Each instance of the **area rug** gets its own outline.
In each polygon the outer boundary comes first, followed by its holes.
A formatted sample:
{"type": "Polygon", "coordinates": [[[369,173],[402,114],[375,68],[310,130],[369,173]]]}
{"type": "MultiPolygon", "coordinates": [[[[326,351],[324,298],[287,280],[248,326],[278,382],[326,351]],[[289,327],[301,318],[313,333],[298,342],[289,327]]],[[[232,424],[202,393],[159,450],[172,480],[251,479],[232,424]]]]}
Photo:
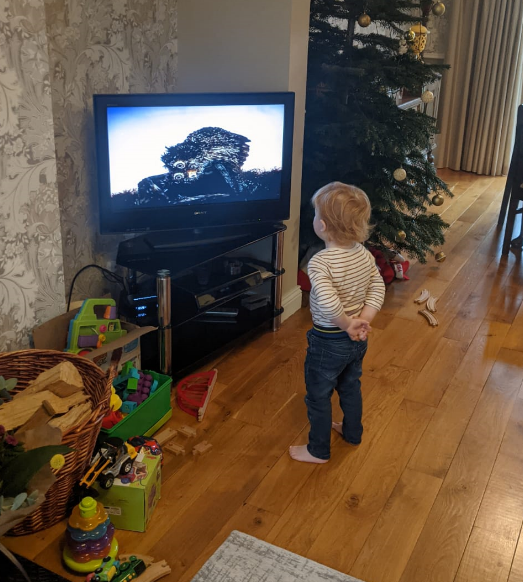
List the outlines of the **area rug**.
{"type": "Polygon", "coordinates": [[[305,558],[237,531],[233,531],[227,539],[211,557],[193,579],[194,582],[363,582],[305,558]]]}

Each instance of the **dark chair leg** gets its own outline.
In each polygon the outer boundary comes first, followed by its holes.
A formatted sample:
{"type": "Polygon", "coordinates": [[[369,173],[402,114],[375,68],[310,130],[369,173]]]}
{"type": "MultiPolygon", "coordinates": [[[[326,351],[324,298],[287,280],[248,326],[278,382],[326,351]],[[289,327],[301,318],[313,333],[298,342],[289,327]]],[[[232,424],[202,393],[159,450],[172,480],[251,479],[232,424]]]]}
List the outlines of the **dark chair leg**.
{"type": "Polygon", "coordinates": [[[507,177],[507,181],[505,189],[503,196],[502,203],[498,220],[498,226],[501,227],[504,223],[511,195],[511,191],[512,179],[509,171],[509,176],[507,177]]]}
{"type": "Polygon", "coordinates": [[[516,214],[517,209],[519,204],[519,199],[512,195],[509,206],[506,225],[502,250],[502,255],[507,255],[509,252],[512,239],[513,232],[516,214]]]}

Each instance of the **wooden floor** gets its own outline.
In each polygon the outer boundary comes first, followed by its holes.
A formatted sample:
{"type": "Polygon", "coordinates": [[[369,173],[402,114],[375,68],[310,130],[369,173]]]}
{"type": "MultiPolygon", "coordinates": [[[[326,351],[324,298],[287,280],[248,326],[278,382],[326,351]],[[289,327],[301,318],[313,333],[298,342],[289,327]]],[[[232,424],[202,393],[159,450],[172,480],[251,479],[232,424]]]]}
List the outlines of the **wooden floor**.
{"type": "MultiPolygon", "coordinates": [[[[234,528],[369,582],[523,582],[523,414],[523,270],[518,256],[501,257],[497,217],[505,180],[446,171],[441,174],[453,188],[455,198],[438,210],[452,226],[445,247],[447,262],[412,266],[409,282],[395,282],[389,289],[383,310],[377,318],[363,374],[365,440],[358,449],[348,447],[334,434],[331,461],[322,467],[291,462],[287,454],[288,445],[307,442],[307,428],[302,370],[305,348],[305,332],[311,323],[306,309],[289,319],[278,334],[269,333],[235,351],[219,362],[219,384],[199,433],[213,444],[213,452],[201,458],[166,456],[161,500],[147,534],[118,533],[120,544],[125,552],[149,553],[170,563],[173,574],[164,580],[187,582],[234,528]],[[412,301],[425,286],[438,297],[439,328],[430,328],[412,301]]],[[[63,574],[58,547],[63,524],[29,538],[7,540],[10,547],[63,574]]],[[[189,419],[178,411],[172,424],[189,419]]]]}

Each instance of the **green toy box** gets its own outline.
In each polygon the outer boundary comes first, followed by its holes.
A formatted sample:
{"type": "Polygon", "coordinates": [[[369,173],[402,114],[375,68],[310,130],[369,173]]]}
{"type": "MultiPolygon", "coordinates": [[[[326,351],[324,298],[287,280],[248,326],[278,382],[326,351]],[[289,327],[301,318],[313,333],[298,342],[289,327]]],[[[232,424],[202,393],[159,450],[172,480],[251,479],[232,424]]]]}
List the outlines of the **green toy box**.
{"type": "Polygon", "coordinates": [[[134,436],[151,436],[172,417],[171,398],[171,387],[172,379],[168,376],[149,371],[146,372],[152,375],[153,379],[158,381],[158,387],[155,392],[111,429],[102,429],[100,434],[104,437],[116,437],[126,440],[134,436]]]}
{"type": "Polygon", "coordinates": [[[145,531],[160,497],[161,493],[161,462],[160,457],[140,453],[133,463],[133,468],[127,476],[116,479],[112,487],[108,490],[104,490],[98,484],[94,485],[99,493],[97,500],[103,504],[111,521],[116,529],[141,532],[145,531]]]}

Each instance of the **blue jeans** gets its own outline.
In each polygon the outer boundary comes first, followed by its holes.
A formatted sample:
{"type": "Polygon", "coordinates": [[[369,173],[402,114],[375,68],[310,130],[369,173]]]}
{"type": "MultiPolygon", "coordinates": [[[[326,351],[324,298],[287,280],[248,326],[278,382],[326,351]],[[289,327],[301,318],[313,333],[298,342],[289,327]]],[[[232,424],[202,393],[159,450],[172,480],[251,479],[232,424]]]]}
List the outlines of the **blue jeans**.
{"type": "Polygon", "coordinates": [[[360,444],[363,431],[361,420],[362,414],[361,378],[362,372],[362,362],[367,350],[367,342],[358,342],[351,340],[347,333],[335,338],[326,336],[320,332],[312,330],[307,333],[308,347],[305,364],[306,402],[310,427],[308,450],[312,456],[322,459],[329,459],[332,423],[332,411],[331,400],[334,390],[338,391],[340,406],[344,415],[342,428],[344,440],[355,445],[360,444]]]}

